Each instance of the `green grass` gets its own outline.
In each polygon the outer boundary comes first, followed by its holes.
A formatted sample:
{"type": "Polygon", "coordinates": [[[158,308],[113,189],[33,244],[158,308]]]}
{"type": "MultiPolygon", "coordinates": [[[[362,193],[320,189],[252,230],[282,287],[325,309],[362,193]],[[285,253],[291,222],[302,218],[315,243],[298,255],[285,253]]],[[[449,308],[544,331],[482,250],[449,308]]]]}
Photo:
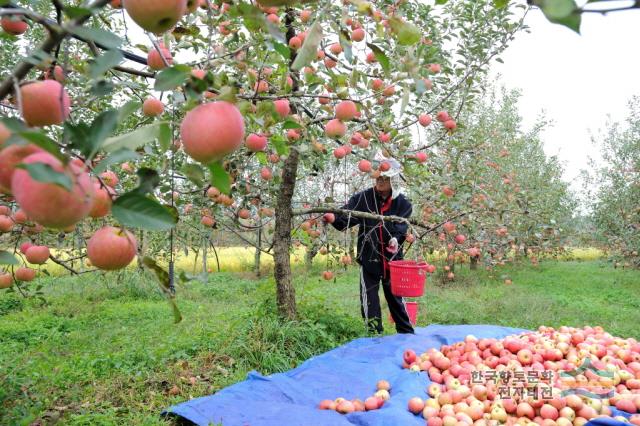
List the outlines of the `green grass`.
{"type": "MultiPolygon", "coordinates": [[[[253,369],[265,374],[288,370],[315,354],[321,353],[363,334],[358,305],[358,272],[355,268],[339,272],[334,283],[319,280],[320,269],[300,270],[295,275],[301,320],[289,323],[280,322],[274,312],[273,279],[256,280],[232,273],[211,274],[206,284],[195,281],[178,286],[178,304],[185,320],[175,325],[169,307],[151,278],[134,272],[96,276],[45,279],[46,305],[36,300],[24,300],[14,293],[0,292],[0,424],[27,425],[38,419],[51,420],[62,418],[65,425],[166,425],[158,416],[162,409],[190,398],[206,395],[241,380],[253,369]]],[[[548,262],[538,266],[510,265],[493,272],[468,270],[468,264],[456,269],[456,282],[440,282],[437,277],[429,280],[425,296],[420,299],[419,325],[483,323],[535,329],[540,325],[601,325],[615,335],[640,338],[640,271],[614,269],[600,261],[548,262]],[[512,285],[502,283],[507,276],[514,281],[512,285]]],[[[385,320],[387,334],[393,332],[385,320]]]]}

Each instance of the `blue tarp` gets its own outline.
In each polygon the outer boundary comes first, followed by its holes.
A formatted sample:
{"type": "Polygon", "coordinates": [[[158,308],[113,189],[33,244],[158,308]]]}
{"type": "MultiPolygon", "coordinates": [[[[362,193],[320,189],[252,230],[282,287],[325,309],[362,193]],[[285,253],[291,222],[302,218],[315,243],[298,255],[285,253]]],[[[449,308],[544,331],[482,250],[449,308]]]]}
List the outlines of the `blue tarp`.
{"type": "MultiPolygon", "coordinates": [[[[414,373],[401,367],[402,352],[410,347],[418,353],[463,340],[469,333],[479,338],[500,338],[525,331],[521,329],[484,325],[460,325],[454,326],[432,325],[424,328],[417,328],[415,335],[394,335],[382,337],[357,339],[333,350],[312,358],[293,370],[269,376],[263,376],[256,372],[249,373],[246,380],[226,388],[213,395],[192,400],[169,408],[164,414],[170,413],[181,417],[201,426],[209,425],[238,426],[280,426],[284,425],[325,426],[358,425],[366,426],[425,425],[424,419],[407,411],[407,403],[410,398],[416,396],[427,398],[426,390],[430,382],[426,372],[414,373]],[[381,409],[368,412],[356,412],[345,416],[334,411],[320,410],[316,407],[321,400],[340,397],[363,400],[374,393],[376,382],[382,378],[391,382],[391,398],[381,409]]],[[[600,419],[589,424],[601,426],[624,425],[612,419],[600,419]]]]}

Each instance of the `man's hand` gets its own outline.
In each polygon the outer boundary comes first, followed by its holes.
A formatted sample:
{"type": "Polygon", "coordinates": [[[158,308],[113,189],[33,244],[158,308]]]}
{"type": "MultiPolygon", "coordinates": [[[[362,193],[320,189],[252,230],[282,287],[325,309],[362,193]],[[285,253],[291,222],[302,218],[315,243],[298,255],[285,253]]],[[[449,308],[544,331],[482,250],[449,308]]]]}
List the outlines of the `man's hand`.
{"type": "Polygon", "coordinates": [[[335,220],[335,215],[332,213],[325,213],[322,218],[325,223],[333,223],[335,220]]]}
{"type": "Polygon", "coordinates": [[[396,238],[394,237],[390,239],[386,249],[387,252],[394,254],[398,252],[398,242],[396,238]]]}

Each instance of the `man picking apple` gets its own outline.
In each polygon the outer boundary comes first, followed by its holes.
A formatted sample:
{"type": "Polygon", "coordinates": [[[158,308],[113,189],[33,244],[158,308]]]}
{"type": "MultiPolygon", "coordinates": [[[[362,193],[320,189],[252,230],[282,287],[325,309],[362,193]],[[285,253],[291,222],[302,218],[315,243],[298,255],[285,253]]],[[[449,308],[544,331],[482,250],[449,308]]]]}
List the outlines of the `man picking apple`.
{"type": "MultiPolygon", "coordinates": [[[[361,265],[360,288],[361,313],[371,332],[383,333],[379,292],[380,281],[382,283],[383,291],[398,333],[414,333],[403,298],[391,294],[389,261],[402,259],[402,247],[408,228],[407,224],[381,220],[356,218],[351,215],[335,215],[335,219],[331,224],[339,232],[359,224],[357,262],[361,265]]],[[[384,159],[388,166],[380,168],[381,172],[373,187],[354,194],[342,209],[369,213],[386,216],[398,216],[409,219],[412,212],[412,203],[400,192],[401,166],[395,159],[384,159]]]]}

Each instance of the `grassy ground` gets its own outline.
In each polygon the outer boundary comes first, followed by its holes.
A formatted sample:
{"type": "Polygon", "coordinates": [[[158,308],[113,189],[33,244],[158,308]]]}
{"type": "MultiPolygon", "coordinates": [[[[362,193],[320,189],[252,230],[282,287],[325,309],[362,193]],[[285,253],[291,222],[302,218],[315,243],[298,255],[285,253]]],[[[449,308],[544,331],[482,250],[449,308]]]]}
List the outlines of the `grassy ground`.
{"type": "MultiPolygon", "coordinates": [[[[284,324],[278,321],[272,308],[274,287],[271,279],[253,280],[246,274],[211,274],[206,284],[194,281],[178,286],[178,302],[185,321],[175,326],[168,304],[158,292],[152,279],[134,272],[75,278],[49,278],[45,285],[47,305],[3,292],[0,297],[0,424],[26,425],[39,419],[49,423],[61,418],[66,425],[166,424],[157,415],[166,407],[190,398],[209,394],[244,378],[252,368],[266,374],[290,369],[310,357],[362,335],[358,304],[357,270],[351,269],[339,273],[335,282],[318,281],[319,269],[296,272],[296,286],[301,314],[301,321],[284,324]]],[[[458,269],[456,283],[429,282],[425,296],[420,299],[419,325],[474,323],[499,324],[532,329],[540,325],[601,325],[615,335],[640,338],[640,272],[612,268],[600,261],[549,262],[538,266],[508,266],[491,273],[485,271],[469,272],[467,266],[458,269]],[[513,280],[512,286],[503,284],[505,276],[513,280]]]]}

